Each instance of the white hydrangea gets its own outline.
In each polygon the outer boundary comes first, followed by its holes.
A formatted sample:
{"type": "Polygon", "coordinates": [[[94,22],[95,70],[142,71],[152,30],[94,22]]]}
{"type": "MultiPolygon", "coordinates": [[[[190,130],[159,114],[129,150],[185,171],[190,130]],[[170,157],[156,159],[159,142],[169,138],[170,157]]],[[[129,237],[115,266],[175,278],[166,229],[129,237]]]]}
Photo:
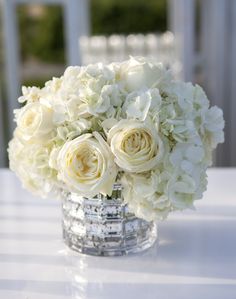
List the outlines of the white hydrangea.
{"type": "Polygon", "coordinates": [[[223,114],[222,110],[215,106],[207,110],[204,116],[203,120],[203,124],[206,138],[212,148],[216,148],[217,144],[219,143],[223,143],[224,141],[224,135],[223,130],[225,123],[224,124],[223,114]]]}
{"type": "Polygon", "coordinates": [[[124,174],[121,180],[121,182],[124,188],[124,197],[129,206],[130,210],[138,216],[147,220],[161,220],[165,219],[172,208],[171,203],[167,195],[167,183],[169,178],[169,174],[156,170],[148,174],[144,174],[140,175],[136,174],[124,174]]]}
{"type": "Polygon", "coordinates": [[[54,196],[58,196],[62,189],[62,185],[57,179],[57,173],[54,169],[50,167],[49,163],[49,159],[51,151],[51,145],[46,143],[44,144],[25,142],[15,136],[13,140],[9,143],[9,147],[8,151],[9,153],[10,167],[17,175],[22,180],[23,186],[34,194],[44,197],[54,196]]]}
{"type": "Polygon", "coordinates": [[[164,219],[172,211],[178,209],[193,208],[195,200],[200,199],[207,186],[206,169],[211,163],[213,149],[224,140],[224,122],[222,110],[217,107],[210,107],[207,97],[200,86],[173,80],[170,73],[159,63],[143,57],[131,57],[128,61],[106,65],[100,63],[81,67],[75,66],[67,68],[62,76],[46,82],[44,88],[30,87],[23,87],[19,102],[24,103],[23,107],[15,111],[16,128],[13,139],[9,144],[9,153],[10,167],[20,178],[25,188],[42,196],[58,195],[65,190],[92,197],[95,193],[111,194],[114,181],[120,181],[124,188],[124,200],[129,206],[130,210],[138,216],[148,220],[164,219]]]}
{"type": "Polygon", "coordinates": [[[125,100],[124,104],[122,108],[124,114],[126,114],[127,118],[132,119],[136,119],[141,121],[145,121],[148,116],[150,116],[151,112],[157,114],[159,109],[160,109],[161,103],[161,97],[158,89],[156,88],[151,89],[141,90],[132,92],[128,94],[125,100]]]}

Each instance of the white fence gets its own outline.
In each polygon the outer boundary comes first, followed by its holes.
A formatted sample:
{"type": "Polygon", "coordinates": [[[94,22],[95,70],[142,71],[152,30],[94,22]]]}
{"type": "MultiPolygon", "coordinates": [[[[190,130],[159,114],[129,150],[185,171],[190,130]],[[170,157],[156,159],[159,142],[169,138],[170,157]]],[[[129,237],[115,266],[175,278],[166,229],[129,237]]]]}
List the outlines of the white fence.
{"type": "Polygon", "coordinates": [[[204,79],[205,85],[210,96],[214,103],[222,107],[224,111],[224,115],[226,120],[225,135],[225,144],[221,147],[217,153],[217,158],[220,164],[226,166],[236,166],[236,136],[235,132],[236,128],[236,85],[235,81],[236,75],[236,0],[230,0],[226,1],[220,0],[210,0],[204,1],[202,0],[202,47],[204,79]]]}
{"type": "Polygon", "coordinates": [[[0,2],[3,14],[3,23],[5,51],[7,85],[8,105],[8,116],[10,132],[12,132],[14,127],[12,120],[12,110],[17,107],[17,99],[19,95],[20,85],[20,65],[19,52],[18,29],[16,15],[16,9],[18,4],[31,4],[35,3],[40,4],[58,4],[62,6],[64,14],[65,37],[66,41],[66,52],[68,65],[73,65],[80,64],[80,58],[77,40],[81,35],[88,35],[89,31],[89,8],[88,10],[89,0],[0,0],[0,2]]]}
{"type": "Polygon", "coordinates": [[[226,120],[225,135],[225,143],[218,148],[216,155],[217,165],[226,166],[236,166],[236,119],[235,115],[236,111],[236,86],[235,82],[236,74],[236,0],[169,0],[169,14],[170,28],[174,33],[177,44],[179,57],[183,64],[183,76],[185,80],[195,80],[195,75],[196,67],[201,69],[201,81],[207,92],[211,101],[211,104],[220,106],[224,111],[224,115],[226,120]],[[199,11],[199,18],[197,21],[196,8],[197,3],[199,11]],[[198,29],[196,24],[201,25],[198,29]]]}
{"type": "Polygon", "coordinates": [[[143,56],[155,58],[155,60],[162,62],[166,67],[172,69],[172,70],[176,77],[179,77],[181,72],[181,63],[177,58],[175,40],[174,36],[170,31],[162,34],[149,34],[145,35],[141,34],[134,34],[126,36],[122,35],[112,35],[107,37],[103,36],[84,36],[79,39],[79,45],[81,57],[81,61],[83,65],[99,62],[108,63],[116,61],[122,61],[126,59],[130,56],[143,56]]]}
{"type": "Polygon", "coordinates": [[[1,96],[1,86],[0,88],[0,167],[4,165],[5,165],[5,158],[6,154],[4,148],[5,150],[4,130],[3,124],[4,126],[3,117],[3,108],[1,96]]]}

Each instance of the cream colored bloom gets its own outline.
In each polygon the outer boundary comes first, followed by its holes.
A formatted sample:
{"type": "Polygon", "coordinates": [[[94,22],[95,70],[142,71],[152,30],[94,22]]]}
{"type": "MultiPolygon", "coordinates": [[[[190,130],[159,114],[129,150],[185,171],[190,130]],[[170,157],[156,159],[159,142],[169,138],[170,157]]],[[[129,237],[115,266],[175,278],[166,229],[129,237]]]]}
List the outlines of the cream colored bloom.
{"type": "Polygon", "coordinates": [[[121,81],[124,85],[126,90],[129,92],[136,91],[143,88],[160,87],[171,79],[170,74],[166,70],[161,63],[156,63],[149,59],[142,57],[131,57],[130,59],[121,64],[119,72],[119,77],[121,81]]]}
{"type": "Polygon", "coordinates": [[[17,120],[17,135],[18,133],[22,139],[26,140],[30,140],[31,138],[35,138],[39,139],[43,138],[53,129],[52,114],[52,110],[49,108],[43,105],[38,102],[34,103],[32,103],[28,104],[18,111],[16,116],[17,120]]]}
{"type": "Polygon", "coordinates": [[[84,196],[94,196],[99,193],[111,195],[113,186],[117,175],[117,169],[115,164],[114,164],[112,155],[108,146],[100,134],[96,132],[93,134],[84,134],[69,142],[66,142],[58,154],[57,162],[59,174],[59,179],[63,181],[71,192],[76,192],[84,196]]]}
{"type": "Polygon", "coordinates": [[[139,173],[153,169],[161,160],[164,152],[163,143],[156,130],[151,124],[141,122],[133,120],[120,120],[116,125],[112,127],[108,134],[108,140],[111,146],[112,153],[114,154],[116,163],[119,167],[128,172],[132,172],[139,173]]]}

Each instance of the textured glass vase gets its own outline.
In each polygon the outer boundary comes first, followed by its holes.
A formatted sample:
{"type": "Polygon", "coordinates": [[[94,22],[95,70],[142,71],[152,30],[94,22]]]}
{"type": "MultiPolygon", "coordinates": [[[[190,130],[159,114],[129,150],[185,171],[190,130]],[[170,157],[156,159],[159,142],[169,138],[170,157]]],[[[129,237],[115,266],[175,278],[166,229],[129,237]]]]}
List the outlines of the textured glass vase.
{"type": "Polygon", "coordinates": [[[101,256],[108,256],[123,255],[131,253],[136,253],[145,250],[153,245],[157,238],[157,230],[155,222],[148,222],[137,217],[133,214],[129,212],[127,205],[123,202],[122,195],[122,188],[120,184],[115,184],[113,190],[112,196],[110,197],[99,194],[93,198],[87,198],[71,193],[64,197],[62,205],[62,215],[63,237],[65,242],[70,248],[85,254],[101,256]]]}

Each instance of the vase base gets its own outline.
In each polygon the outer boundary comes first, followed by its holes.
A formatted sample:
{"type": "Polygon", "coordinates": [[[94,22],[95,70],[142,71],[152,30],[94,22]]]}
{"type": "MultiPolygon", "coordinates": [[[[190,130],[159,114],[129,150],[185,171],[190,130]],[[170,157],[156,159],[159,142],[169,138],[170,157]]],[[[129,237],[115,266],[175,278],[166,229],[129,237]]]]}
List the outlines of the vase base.
{"type": "Polygon", "coordinates": [[[98,240],[94,238],[83,240],[78,236],[74,234],[69,232],[63,227],[63,238],[66,245],[71,249],[83,254],[95,256],[120,256],[138,253],[146,250],[152,247],[155,243],[157,239],[157,228],[155,223],[149,229],[144,232],[143,231],[143,235],[135,236],[127,236],[125,239],[124,236],[117,237],[107,237],[98,240]]]}

